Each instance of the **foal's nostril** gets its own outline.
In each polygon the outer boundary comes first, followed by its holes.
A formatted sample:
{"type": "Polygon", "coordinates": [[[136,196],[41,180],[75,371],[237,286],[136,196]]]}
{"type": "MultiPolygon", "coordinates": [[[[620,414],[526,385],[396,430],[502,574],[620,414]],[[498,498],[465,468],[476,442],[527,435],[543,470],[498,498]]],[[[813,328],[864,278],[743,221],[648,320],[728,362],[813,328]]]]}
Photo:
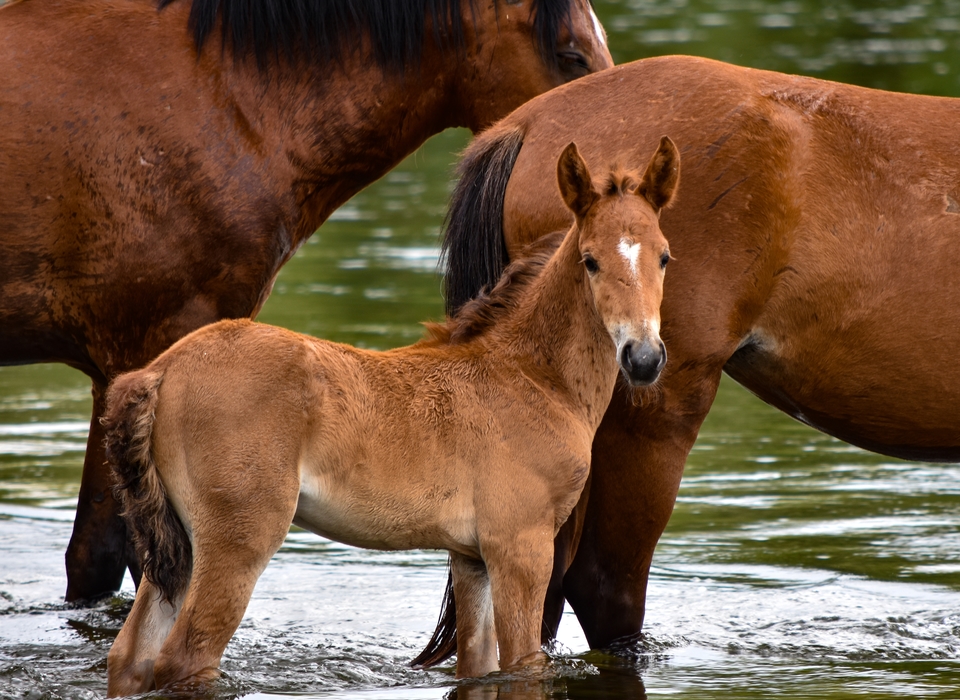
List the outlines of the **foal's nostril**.
{"type": "Polygon", "coordinates": [[[621,368],[629,382],[635,386],[650,384],[657,379],[666,362],[666,355],[665,346],[658,338],[656,344],[646,340],[641,343],[627,342],[622,346],[619,359],[621,368]]]}
{"type": "Polygon", "coordinates": [[[626,342],[622,348],[621,352],[620,363],[623,370],[629,374],[631,373],[631,368],[633,364],[632,358],[634,345],[630,342],[626,342]]]}

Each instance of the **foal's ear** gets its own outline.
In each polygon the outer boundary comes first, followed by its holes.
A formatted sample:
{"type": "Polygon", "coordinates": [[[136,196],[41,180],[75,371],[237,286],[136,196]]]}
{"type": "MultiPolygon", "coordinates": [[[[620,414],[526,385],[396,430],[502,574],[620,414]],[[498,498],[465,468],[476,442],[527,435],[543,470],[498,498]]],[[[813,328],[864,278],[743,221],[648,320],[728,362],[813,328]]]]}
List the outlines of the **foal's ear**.
{"type": "Polygon", "coordinates": [[[594,190],[590,173],[575,144],[571,142],[563,151],[558,161],[557,170],[558,183],[563,200],[578,219],[582,219],[590,208],[599,197],[598,193],[594,190]]]}
{"type": "Polygon", "coordinates": [[[660,141],[657,151],[650,160],[636,193],[646,198],[659,215],[660,210],[669,205],[674,196],[679,183],[680,169],[680,157],[678,149],[669,137],[663,136],[660,141]]]}

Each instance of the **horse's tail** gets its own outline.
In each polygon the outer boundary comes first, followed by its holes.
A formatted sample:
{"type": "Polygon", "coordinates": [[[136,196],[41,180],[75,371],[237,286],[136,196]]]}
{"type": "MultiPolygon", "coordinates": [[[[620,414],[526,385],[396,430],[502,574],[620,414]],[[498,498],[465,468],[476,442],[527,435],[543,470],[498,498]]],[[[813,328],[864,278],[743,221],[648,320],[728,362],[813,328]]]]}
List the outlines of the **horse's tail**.
{"type": "Polygon", "coordinates": [[[144,577],[159,589],[161,597],[172,604],[179,599],[189,582],[192,570],[192,549],[189,537],[174,509],[160,480],[152,449],[153,430],[159,389],[163,376],[162,372],[143,370],[122,375],[110,387],[107,399],[107,410],[101,420],[106,432],[106,454],[115,478],[115,494],[123,509],[122,513],[131,534],[144,577]]]}
{"type": "Polygon", "coordinates": [[[452,573],[448,571],[448,579],[443,599],[441,610],[436,629],[425,648],[410,664],[415,668],[427,668],[439,664],[453,656],[457,651],[456,628],[456,608],[453,588],[452,573]]]}
{"type": "Polygon", "coordinates": [[[451,315],[485,288],[496,283],[509,261],[503,230],[503,214],[506,189],[517,157],[523,145],[524,131],[520,125],[497,125],[476,139],[466,151],[457,169],[459,181],[452,195],[443,236],[442,248],[446,264],[444,287],[447,313],[451,315]]]}

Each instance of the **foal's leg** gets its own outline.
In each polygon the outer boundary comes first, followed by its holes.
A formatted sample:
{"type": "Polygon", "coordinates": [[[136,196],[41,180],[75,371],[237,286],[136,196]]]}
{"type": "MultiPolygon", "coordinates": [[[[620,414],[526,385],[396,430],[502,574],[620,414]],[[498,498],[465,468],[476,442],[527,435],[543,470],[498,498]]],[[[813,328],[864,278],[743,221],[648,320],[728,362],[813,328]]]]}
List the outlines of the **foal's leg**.
{"type": "Polygon", "coordinates": [[[541,628],[545,597],[553,564],[553,532],[551,523],[540,528],[529,530],[510,540],[499,540],[491,543],[483,542],[482,547],[491,583],[501,669],[507,671],[544,661],[545,657],[541,649],[541,628]]]}
{"type": "Polygon", "coordinates": [[[570,567],[577,550],[581,537],[586,506],[589,496],[591,479],[588,477],[577,504],[558,532],[554,540],[553,570],[545,598],[543,623],[541,629],[541,643],[546,644],[552,642],[556,637],[565,604],[563,585],[564,575],[570,567]]]}
{"type": "Polygon", "coordinates": [[[229,446],[213,444],[210,453],[185,470],[192,488],[183,500],[190,504],[190,526],[193,536],[193,568],[180,613],[156,660],[154,674],[156,687],[202,684],[217,678],[222,654],[241,621],[259,576],[284,540],[296,510],[299,491],[298,457],[299,436],[283,441],[270,434],[268,422],[266,435],[249,429],[233,454],[215,454],[229,451],[229,446]],[[263,446],[258,454],[251,445],[263,446]]]}
{"type": "Polygon", "coordinates": [[[498,670],[497,642],[490,582],[484,562],[451,552],[451,571],[456,602],[457,648],[457,677],[480,677],[498,670]]]}
{"type": "Polygon", "coordinates": [[[181,611],[156,660],[154,671],[155,688],[200,685],[218,678],[221,657],[242,619],[258,578],[283,541],[293,517],[292,507],[285,517],[264,517],[263,521],[241,522],[227,518],[195,531],[194,568],[181,611]],[[212,532],[211,526],[224,529],[212,532]]]}
{"type": "Polygon", "coordinates": [[[161,600],[159,592],[150,582],[144,579],[139,589],[132,609],[108,654],[108,697],[135,695],[153,688],[155,660],[176,619],[176,614],[181,601],[176,601],[172,604],[161,600]]]}

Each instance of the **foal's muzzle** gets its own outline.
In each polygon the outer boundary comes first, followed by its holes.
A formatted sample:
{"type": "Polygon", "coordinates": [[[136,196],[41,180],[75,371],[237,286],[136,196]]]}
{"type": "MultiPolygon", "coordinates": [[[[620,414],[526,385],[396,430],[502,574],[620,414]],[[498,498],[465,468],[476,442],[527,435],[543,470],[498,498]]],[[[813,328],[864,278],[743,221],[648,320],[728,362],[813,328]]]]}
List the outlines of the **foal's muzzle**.
{"type": "Polygon", "coordinates": [[[618,360],[625,377],[632,386],[641,386],[648,385],[657,380],[666,362],[666,351],[663,343],[658,337],[654,343],[647,339],[641,342],[629,341],[624,343],[620,350],[618,360]]]}

